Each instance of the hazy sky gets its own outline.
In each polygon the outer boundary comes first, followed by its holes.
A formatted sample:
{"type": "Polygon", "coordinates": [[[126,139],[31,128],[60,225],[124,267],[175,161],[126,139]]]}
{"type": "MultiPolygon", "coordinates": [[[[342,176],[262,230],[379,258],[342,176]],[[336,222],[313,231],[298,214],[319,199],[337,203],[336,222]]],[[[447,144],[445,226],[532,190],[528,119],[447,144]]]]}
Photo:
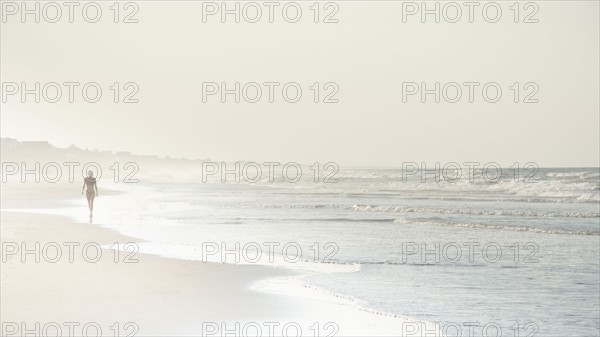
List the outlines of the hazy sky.
{"type": "MultiPolygon", "coordinates": [[[[431,15],[424,24],[416,14],[403,22],[403,2],[380,1],[338,2],[337,23],[314,23],[313,2],[299,2],[303,13],[298,23],[287,23],[281,14],[282,5],[275,8],[274,23],[269,23],[265,6],[260,23],[233,22],[233,15],[223,24],[217,14],[203,22],[202,2],[185,1],[138,1],[137,23],[113,23],[112,2],[100,2],[103,13],[99,23],[86,23],[81,15],[81,5],[75,9],[74,23],[69,23],[66,6],[59,23],[35,22],[32,14],[24,24],[4,6],[1,30],[1,81],[6,95],[6,83],[50,83],[79,82],[72,104],[68,100],[68,87],[62,85],[63,96],[58,103],[36,102],[31,94],[23,104],[18,95],[7,96],[1,107],[1,135],[26,140],[46,140],[58,146],[75,146],[179,157],[261,161],[334,162],[350,165],[396,166],[404,162],[494,161],[504,164],[536,162],[541,166],[598,166],[600,149],[599,60],[599,1],[538,1],[537,23],[514,23],[513,1],[499,3],[503,12],[498,23],[486,23],[480,11],[485,2],[475,8],[474,23],[469,23],[467,6],[459,23],[435,22],[431,15]],[[227,96],[227,103],[221,103],[219,95],[209,96],[203,104],[203,82],[226,82],[231,89],[235,82],[279,82],[272,104],[268,100],[268,87],[262,84],[263,96],[259,103],[233,102],[233,95],[227,96]],[[432,94],[424,104],[417,93],[403,102],[403,82],[426,82],[428,88],[452,82],[460,83],[464,95],[457,103],[435,102],[432,94]],[[120,82],[120,102],[133,88],[123,89],[125,82],[134,82],[139,86],[138,103],[113,103],[112,83],[120,82]],[[338,84],[337,103],[313,103],[312,84],[320,83],[320,102],[334,87],[322,88],[327,81],[338,84]],[[86,103],[80,92],[86,82],[98,82],[104,94],[98,103],[86,103]],[[298,82],[303,96],[297,103],[285,103],[280,89],[287,82],[298,82]],[[480,89],[489,81],[499,83],[503,95],[497,103],[486,103],[480,89]],[[474,103],[469,103],[467,82],[480,82],[474,93],[474,103]],[[522,103],[528,94],[534,92],[538,103],[522,103]],[[519,82],[519,103],[514,103],[514,82],[519,82]]],[[[336,8],[321,5],[319,21],[336,8]]],[[[536,8],[520,8],[519,22],[536,8]]],[[[133,10],[120,7],[120,21],[133,10]]],[[[54,17],[54,8],[47,8],[48,17],[54,17]]],[[[248,17],[254,16],[253,8],[248,8],[248,17]]],[[[293,18],[294,6],[288,12],[293,18]]]]}

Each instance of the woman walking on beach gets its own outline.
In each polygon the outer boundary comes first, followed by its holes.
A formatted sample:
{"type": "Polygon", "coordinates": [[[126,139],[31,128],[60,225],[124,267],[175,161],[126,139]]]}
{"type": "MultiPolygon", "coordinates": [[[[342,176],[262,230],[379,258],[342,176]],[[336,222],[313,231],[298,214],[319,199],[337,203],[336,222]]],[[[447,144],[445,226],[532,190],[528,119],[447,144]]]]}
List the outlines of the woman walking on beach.
{"type": "Polygon", "coordinates": [[[98,191],[96,183],[96,178],[93,177],[93,173],[90,169],[90,171],[88,171],[88,177],[84,177],[84,183],[82,189],[82,196],[83,194],[83,190],[87,188],[86,192],[86,196],[90,213],[90,218],[92,217],[93,209],[93,203],[95,198],[98,194],[98,191]]]}

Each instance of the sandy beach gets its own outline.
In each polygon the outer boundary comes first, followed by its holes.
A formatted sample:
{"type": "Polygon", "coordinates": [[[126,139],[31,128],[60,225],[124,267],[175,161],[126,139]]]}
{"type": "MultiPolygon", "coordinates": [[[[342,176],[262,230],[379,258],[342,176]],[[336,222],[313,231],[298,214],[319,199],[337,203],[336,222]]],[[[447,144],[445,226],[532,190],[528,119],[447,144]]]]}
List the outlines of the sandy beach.
{"type": "MultiPolygon", "coordinates": [[[[116,257],[116,250],[109,247],[115,244],[121,245],[140,241],[94,224],[75,222],[69,218],[55,215],[39,214],[39,209],[61,206],[60,198],[73,195],[74,186],[61,186],[4,186],[2,192],[2,208],[21,211],[2,211],[1,226],[3,260],[1,274],[1,313],[3,325],[3,335],[23,335],[28,331],[35,331],[37,335],[55,335],[57,330],[63,335],[95,335],[98,330],[104,335],[121,335],[156,336],[162,335],[201,336],[219,336],[233,333],[237,335],[296,335],[299,330],[302,335],[336,336],[371,335],[398,335],[404,320],[366,312],[346,303],[325,300],[317,295],[310,298],[269,294],[253,290],[253,284],[271,278],[293,276],[295,271],[265,266],[220,264],[172,259],[138,253],[127,259],[124,251],[116,257]],[[100,258],[96,251],[97,246],[103,246],[100,258]],[[36,213],[26,213],[29,208],[36,209],[36,213]]],[[[99,198],[111,198],[110,193],[103,191],[99,198]]]]}
{"type": "Polygon", "coordinates": [[[600,1],[218,1],[4,1],[0,8],[0,336],[223,336],[600,337],[600,1]]]}

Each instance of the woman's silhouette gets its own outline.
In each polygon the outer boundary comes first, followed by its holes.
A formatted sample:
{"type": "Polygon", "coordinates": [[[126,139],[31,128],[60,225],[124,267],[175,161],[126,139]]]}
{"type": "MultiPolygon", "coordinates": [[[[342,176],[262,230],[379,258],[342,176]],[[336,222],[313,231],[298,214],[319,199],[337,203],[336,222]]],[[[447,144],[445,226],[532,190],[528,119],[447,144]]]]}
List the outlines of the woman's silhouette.
{"type": "Polygon", "coordinates": [[[90,213],[90,218],[92,217],[93,209],[93,203],[95,198],[98,194],[98,191],[96,183],[96,178],[93,177],[93,173],[90,169],[90,171],[88,171],[88,177],[84,177],[84,183],[82,189],[82,196],[83,194],[84,189],[86,189],[86,196],[90,213]]]}

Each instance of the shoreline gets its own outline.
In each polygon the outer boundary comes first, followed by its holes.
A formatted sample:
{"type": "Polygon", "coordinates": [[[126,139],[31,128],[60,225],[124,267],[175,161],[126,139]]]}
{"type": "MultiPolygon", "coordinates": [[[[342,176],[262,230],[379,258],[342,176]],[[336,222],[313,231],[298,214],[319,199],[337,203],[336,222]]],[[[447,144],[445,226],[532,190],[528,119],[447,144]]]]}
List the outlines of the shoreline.
{"type": "MultiPolygon", "coordinates": [[[[24,243],[29,250],[38,242],[43,255],[43,248],[50,243],[78,242],[81,247],[92,242],[102,246],[102,258],[97,262],[92,263],[74,253],[75,261],[71,263],[64,256],[56,263],[47,262],[49,256],[42,256],[40,263],[32,261],[33,254],[25,254],[26,262],[19,261],[19,254],[7,256],[7,262],[2,264],[2,322],[25,322],[27,328],[33,328],[38,321],[44,328],[44,322],[80,322],[82,326],[91,322],[98,322],[104,335],[113,333],[117,322],[121,334],[125,335],[135,327],[127,322],[134,322],[139,329],[135,335],[224,335],[228,329],[237,329],[242,335],[256,330],[252,322],[279,322],[279,327],[292,327],[303,335],[326,335],[335,331],[335,336],[351,336],[368,335],[387,336],[398,335],[407,319],[371,312],[326,294],[320,294],[316,289],[303,289],[314,292],[314,297],[295,293],[277,293],[266,291],[258,285],[281,279],[299,277],[300,273],[287,268],[259,265],[241,265],[187,260],[142,253],[131,255],[138,263],[125,263],[127,254],[117,254],[116,250],[122,249],[127,242],[143,242],[143,240],[125,235],[104,225],[81,223],[64,216],[39,213],[40,209],[53,209],[59,205],[66,206],[72,193],[62,190],[59,202],[46,203],[43,194],[36,190],[40,200],[32,200],[26,190],[17,198],[3,187],[2,200],[2,241],[24,243]],[[11,200],[6,207],[5,200],[11,200]]],[[[271,333],[268,326],[261,325],[261,334],[271,333]]],[[[105,189],[100,197],[112,194],[105,189]]],[[[63,254],[68,249],[63,246],[63,254]]]]}

